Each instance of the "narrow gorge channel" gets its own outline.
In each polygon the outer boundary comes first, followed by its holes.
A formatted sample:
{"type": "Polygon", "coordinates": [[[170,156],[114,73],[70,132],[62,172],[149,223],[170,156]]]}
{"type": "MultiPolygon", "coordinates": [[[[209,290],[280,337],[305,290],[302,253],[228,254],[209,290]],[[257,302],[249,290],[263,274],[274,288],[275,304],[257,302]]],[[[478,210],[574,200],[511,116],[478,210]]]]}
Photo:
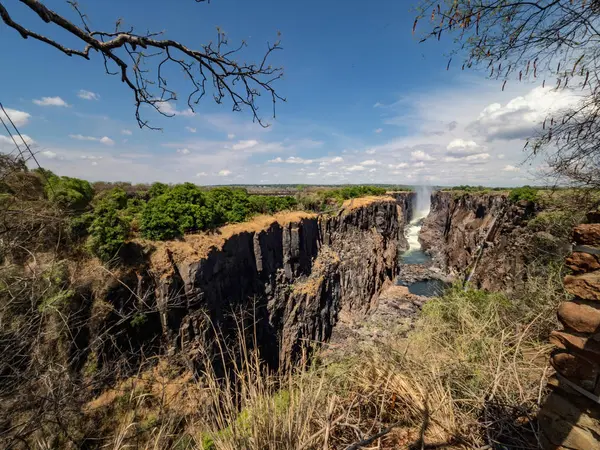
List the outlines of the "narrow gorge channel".
{"type": "Polygon", "coordinates": [[[408,249],[400,256],[400,273],[395,284],[407,287],[411,294],[427,297],[440,295],[449,283],[441,278],[439,268],[433,267],[433,260],[429,253],[423,250],[420,240],[420,235],[424,222],[429,215],[431,208],[432,189],[424,186],[417,188],[413,201],[414,205],[411,219],[404,231],[405,236],[408,243],[408,249]]]}

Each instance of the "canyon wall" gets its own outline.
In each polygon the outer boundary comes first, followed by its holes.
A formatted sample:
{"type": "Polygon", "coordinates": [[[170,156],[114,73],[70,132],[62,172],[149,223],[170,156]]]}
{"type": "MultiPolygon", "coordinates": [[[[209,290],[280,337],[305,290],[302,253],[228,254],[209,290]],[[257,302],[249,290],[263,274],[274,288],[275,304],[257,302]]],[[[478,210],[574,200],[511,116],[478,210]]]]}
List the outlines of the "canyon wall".
{"type": "Polygon", "coordinates": [[[533,233],[527,227],[527,223],[535,214],[534,205],[529,202],[511,203],[506,194],[500,193],[473,194],[444,191],[437,191],[432,194],[431,203],[431,212],[424,222],[420,238],[423,248],[433,256],[435,264],[450,274],[457,275],[476,268],[471,280],[474,286],[489,290],[508,291],[525,278],[527,265],[536,257],[535,241],[549,236],[533,233]]]}
{"type": "MultiPolygon", "coordinates": [[[[376,305],[381,288],[396,277],[399,252],[405,243],[403,232],[405,223],[410,219],[412,194],[403,193],[392,196],[361,198],[348,201],[336,215],[318,215],[298,212],[258,218],[250,222],[226,226],[211,234],[189,235],[182,241],[139,243],[139,263],[120,279],[128,286],[115,282],[105,298],[119,312],[102,327],[115,327],[131,301],[141,304],[147,320],[132,334],[161,342],[160,347],[170,352],[182,352],[192,362],[200,361],[209,341],[215,345],[215,334],[233,335],[240,323],[240,314],[251,316],[257,344],[265,361],[273,367],[287,366],[300,357],[304,346],[328,340],[336,323],[342,319],[364,316],[376,305]],[[127,288],[136,295],[127,295],[127,288]]],[[[99,354],[107,354],[107,349],[100,349],[99,354]]]]}

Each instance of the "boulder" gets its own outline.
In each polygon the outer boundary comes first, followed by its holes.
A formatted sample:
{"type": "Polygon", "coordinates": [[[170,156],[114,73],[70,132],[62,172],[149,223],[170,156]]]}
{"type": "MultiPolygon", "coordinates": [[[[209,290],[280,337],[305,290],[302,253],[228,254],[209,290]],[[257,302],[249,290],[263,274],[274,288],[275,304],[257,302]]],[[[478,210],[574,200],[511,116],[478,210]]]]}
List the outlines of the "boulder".
{"type": "Polygon", "coordinates": [[[572,270],[576,273],[582,273],[600,270],[600,260],[599,256],[587,253],[581,252],[573,252],[566,260],[566,265],[572,270]]]}
{"type": "Polygon", "coordinates": [[[598,366],[593,364],[578,356],[562,351],[554,353],[551,359],[551,363],[557,372],[586,389],[593,391],[598,374],[598,366]]]}
{"type": "Polygon", "coordinates": [[[600,343],[592,338],[577,336],[566,332],[556,331],[552,331],[549,338],[550,342],[560,348],[569,350],[576,354],[581,355],[591,362],[600,364],[600,343]]]}
{"type": "Polygon", "coordinates": [[[600,300],[600,271],[596,271],[579,275],[569,275],[565,277],[564,282],[565,289],[571,294],[579,298],[591,300],[600,300]]]}
{"type": "Polygon", "coordinates": [[[595,333],[600,332],[600,310],[592,306],[585,304],[580,304],[572,302],[563,302],[558,309],[558,318],[565,327],[578,332],[585,333],[595,333]]]}
{"type": "Polygon", "coordinates": [[[600,246],[600,224],[583,224],[575,227],[573,233],[573,238],[576,243],[581,245],[596,246],[600,246]]]}

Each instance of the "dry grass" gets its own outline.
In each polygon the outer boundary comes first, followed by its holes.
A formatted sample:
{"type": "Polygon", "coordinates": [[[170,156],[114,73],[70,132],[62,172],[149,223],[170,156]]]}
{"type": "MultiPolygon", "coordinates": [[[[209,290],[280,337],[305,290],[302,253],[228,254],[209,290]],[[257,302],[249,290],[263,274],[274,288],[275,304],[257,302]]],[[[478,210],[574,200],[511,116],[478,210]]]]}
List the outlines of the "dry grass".
{"type": "Polygon", "coordinates": [[[368,196],[350,199],[343,202],[342,208],[347,211],[351,211],[356,209],[362,207],[375,203],[382,202],[396,203],[395,197],[387,196],[368,196]]]}
{"type": "MultiPolygon", "coordinates": [[[[405,339],[392,335],[338,350],[338,357],[323,362],[317,354],[311,364],[302,365],[293,373],[269,373],[261,363],[259,353],[249,350],[244,344],[253,330],[240,330],[239,355],[224,379],[217,377],[208,364],[198,379],[187,378],[185,392],[196,391],[195,397],[173,397],[170,403],[194,400],[192,409],[180,410],[161,407],[164,412],[155,425],[144,429],[144,448],[265,449],[345,449],[362,440],[367,448],[391,449],[442,446],[446,448],[478,448],[487,445],[536,449],[537,426],[535,416],[544,392],[549,348],[546,337],[555,324],[549,317],[565,294],[560,284],[560,272],[551,271],[542,277],[532,277],[516,300],[500,295],[453,288],[441,298],[428,302],[413,332],[405,339]]],[[[134,435],[139,439],[139,422],[145,420],[138,414],[137,422],[130,416],[124,415],[114,439],[115,448],[126,448],[134,435]]],[[[161,386],[169,383],[163,379],[161,386]]]]}

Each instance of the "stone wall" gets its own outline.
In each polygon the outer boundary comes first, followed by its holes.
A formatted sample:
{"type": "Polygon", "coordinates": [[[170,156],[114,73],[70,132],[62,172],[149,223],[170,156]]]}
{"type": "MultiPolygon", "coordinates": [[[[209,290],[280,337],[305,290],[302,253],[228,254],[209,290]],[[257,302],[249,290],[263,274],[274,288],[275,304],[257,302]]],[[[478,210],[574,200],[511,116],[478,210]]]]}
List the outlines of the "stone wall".
{"type": "Polygon", "coordinates": [[[567,259],[567,266],[572,270],[572,274],[565,277],[564,284],[567,291],[575,297],[572,301],[563,303],[558,307],[558,318],[565,329],[551,333],[550,340],[556,347],[551,357],[551,363],[556,372],[549,380],[551,391],[539,415],[543,448],[550,449],[589,450],[600,449],[600,406],[598,398],[600,392],[600,216],[590,215],[587,221],[594,222],[577,226],[573,232],[574,251],[567,259]]]}

